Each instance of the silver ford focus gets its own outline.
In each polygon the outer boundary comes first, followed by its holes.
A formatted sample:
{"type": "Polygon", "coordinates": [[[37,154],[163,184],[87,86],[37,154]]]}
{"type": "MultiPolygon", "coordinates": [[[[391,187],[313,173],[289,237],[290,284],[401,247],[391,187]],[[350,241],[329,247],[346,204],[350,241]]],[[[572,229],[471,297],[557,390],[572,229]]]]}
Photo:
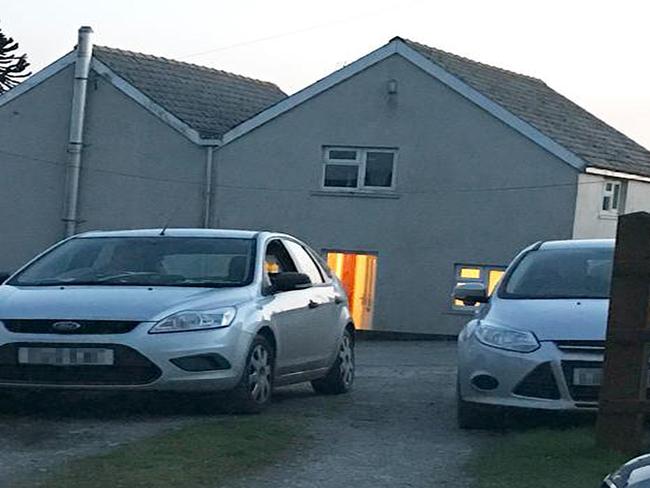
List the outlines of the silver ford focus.
{"type": "Polygon", "coordinates": [[[228,397],[239,411],[257,412],[269,403],[274,386],[309,381],[318,393],[345,393],[351,388],[354,377],[354,330],[343,287],[320,257],[302,242],[289,235],[249,231],[161,229],[84,233],[55,245],[8,278],[0,288],[0,387],[150,390],[230,391],[228,397]]]}
{"type": "Polygon", "coordinates": [[[601,379],[614,245],[613,239],[538,242],[521,252],[510,265],[493,295],[489,298],[484,287],[476,283],[458,284],[453,296],[469,305],[480,304],[474,317],[460,333],[458,343],[458,422],[462,428],[484,427],[495,420],[494,407],[512,407],[549,410],[592,410],[596,408],[601,379]]]}

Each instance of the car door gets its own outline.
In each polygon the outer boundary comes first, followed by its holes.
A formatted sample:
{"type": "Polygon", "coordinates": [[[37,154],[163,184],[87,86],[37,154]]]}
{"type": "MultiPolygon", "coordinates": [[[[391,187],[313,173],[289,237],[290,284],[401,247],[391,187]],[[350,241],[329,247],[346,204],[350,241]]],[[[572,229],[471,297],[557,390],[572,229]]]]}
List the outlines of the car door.
{"type": "MultiPolygon", "coordinates": [[[[276,374],[281,375],[295,373],[309,369],[312,358],[309,349],[304,347],[304,343],[309,343],[308,330],[305,326],[309,321],[312,310],[309,305],[312,296],[310,288],[279,292],[272,292],[268,302],[264,305],[265,313],[274,324],[277,338],[276,374]]],[[[267,244],[265,250],[265,280],[268,285],[272,284],[273,273],[297,272],[298,269],[293,259],[280,239],[272,239],[267,244]]]]}
{"type": "Polygon", "coordinates": [[[306,342],[302,345],[309,354],[310,364],[317,368],[329,365],[340,335],[339,318],[339,306],[340,302],[337,298],[336,291],[331,281],[327,277],[304,245],[296,241],[286,239],[284,242],[300,272],[309,276],[313,286],[308,290],[310,294],[309,301],[310,313],[304,326],[304,331],[302,335],[306,342]]]}

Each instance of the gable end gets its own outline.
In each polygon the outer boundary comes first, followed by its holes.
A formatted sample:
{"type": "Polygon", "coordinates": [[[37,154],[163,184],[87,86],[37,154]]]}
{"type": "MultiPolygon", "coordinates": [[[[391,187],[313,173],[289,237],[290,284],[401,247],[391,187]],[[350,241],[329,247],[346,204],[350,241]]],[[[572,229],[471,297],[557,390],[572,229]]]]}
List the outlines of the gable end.
{"type": "Polygon", "coordinates": [[[392,55],[397,54],[483,109],[533,142],[577,170],[583,171],[587,164],[579,157],[500,105],[479,92],[460,79],[418,52],[397,36],[387,44],[276,104],[228,131],[222,138],[222,143],[227,144],[299,105],[392,55]]]}

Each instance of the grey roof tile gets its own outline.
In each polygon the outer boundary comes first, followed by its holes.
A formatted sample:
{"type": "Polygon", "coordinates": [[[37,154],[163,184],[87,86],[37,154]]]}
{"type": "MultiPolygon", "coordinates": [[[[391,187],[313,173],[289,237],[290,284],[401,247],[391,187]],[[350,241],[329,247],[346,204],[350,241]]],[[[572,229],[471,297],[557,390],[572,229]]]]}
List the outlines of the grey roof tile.
{"type": "Polygon", "coordinates": [[[155,102],[197,131],[202,138],[217,138],[237,125],[288,96],[274,84],[245,77],[214,69],[149,55],[100,46],[94,46],[94,54],[96,58],[155,102]]]}
{"type": "Polygon", "coordinates": [[[488,98],[502,106],[509,111],[581,158],[590,166],[646,176],[650,176],[650,152],[640,145],[546,85],[542,80],[495,67],[478,62],[412,41],[402,39],[411,47],[488,98]]]}

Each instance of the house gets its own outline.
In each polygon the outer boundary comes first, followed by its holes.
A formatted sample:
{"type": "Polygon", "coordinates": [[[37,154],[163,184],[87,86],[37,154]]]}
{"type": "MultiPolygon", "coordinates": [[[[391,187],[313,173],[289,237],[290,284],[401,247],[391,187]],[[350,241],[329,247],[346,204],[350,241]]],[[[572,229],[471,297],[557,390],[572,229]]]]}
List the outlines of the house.
{"type": "Polygon", "coordinates": [[[132,228],[163,225],[200,227],[205,225],[210,204],[210,188],[205,181],[221,137],[227,131],[286,96],[276,85],[209,68],[90,44],[90,28],[81,28],[78,49],[72,51],[0,97],[0,270],[12,269],[69,233],[95,228],[132,228]],[[70,189],[75,155],[79,155],[81,164],[77,195],[70,189]],[[84,104],[73,104],[73,94],[80,79],[85,80],[84,104]],[[77,196],[77,212],[70,213],[66,200],[77,196]],[[79,105],[84,108],[79,122],[79,105]]]}
{"type": "MultiPolygon", "coordinates": [[[[79,200],[73,230],[171,225],[235,228],[270,228],[299,235],[321,251],[346,285],[358,328],[444,335],[455,335],[474,310],[453,302],[449,294],[457,281],[481,281],[492,290],[516,251],[537,240],[614,236],[619,213],[650,209],[650,152],[536,79],[480,63],[397,37],[382,47],[287,98],[276,86],[173,61],[106,48],[92,48],[80,162],[79,200]],[[222,74],[223,83],[198,76],[207,72],[222,74]]],[[[75,51],[0,98],[0,268],[11,267],[64,235],[63,217],[70,221],[63,161],[70,163],[69,124],[75,51]]]]}

